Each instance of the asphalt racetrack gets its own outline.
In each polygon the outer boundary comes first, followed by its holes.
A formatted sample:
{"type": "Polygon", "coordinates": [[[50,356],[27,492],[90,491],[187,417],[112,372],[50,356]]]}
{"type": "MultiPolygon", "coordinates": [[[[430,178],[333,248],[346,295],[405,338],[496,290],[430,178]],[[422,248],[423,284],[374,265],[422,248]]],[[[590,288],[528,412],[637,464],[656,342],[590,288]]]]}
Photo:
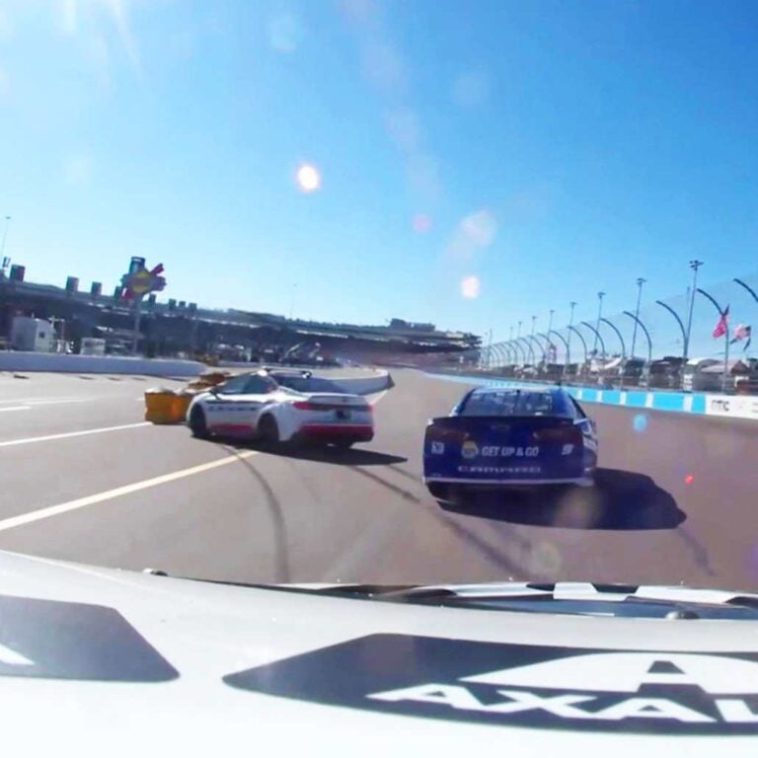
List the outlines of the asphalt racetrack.
{"type": "Polygon", "coordinates": [[[157,568],[176,575],[246,582],[328,582],[427,583],[508,580],[617,582],[679,584],[755,591],[758,586],[758,423],[586,405],[599,427],[601,468],[596,489],[479,497],[461,506],[441,505],[429,496],[421,480],[421,443],[427,418],[447,413],[466,387],[411,371],[395,371],[395,389],[374,398],[377,434],[373,442],[344,453],[309,451],[275,453],[233,443],[194,440],[184,426],[154,426],[143,421],[143,390],[162,382],[153,378],[38,374],[0,375],[0,549],[129,569],[157,568]]]}

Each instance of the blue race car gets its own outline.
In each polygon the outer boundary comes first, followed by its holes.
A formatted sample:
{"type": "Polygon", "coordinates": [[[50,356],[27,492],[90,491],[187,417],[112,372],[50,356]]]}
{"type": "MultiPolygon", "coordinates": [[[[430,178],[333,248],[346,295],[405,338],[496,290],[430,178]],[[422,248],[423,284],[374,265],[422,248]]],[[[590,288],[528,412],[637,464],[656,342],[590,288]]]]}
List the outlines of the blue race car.
{"type": "Polygon", "coordinates": [[[509,388],[481,387],[468,392],[448,416],[431,419],[426,429],[423,456],[425,482],[432,496],[443,500],[448,496],[451,486],[493,488],[572,484],[592,487],[597,463],[598,447],[595,424],[571,395],[561,388],[509,388]]]}

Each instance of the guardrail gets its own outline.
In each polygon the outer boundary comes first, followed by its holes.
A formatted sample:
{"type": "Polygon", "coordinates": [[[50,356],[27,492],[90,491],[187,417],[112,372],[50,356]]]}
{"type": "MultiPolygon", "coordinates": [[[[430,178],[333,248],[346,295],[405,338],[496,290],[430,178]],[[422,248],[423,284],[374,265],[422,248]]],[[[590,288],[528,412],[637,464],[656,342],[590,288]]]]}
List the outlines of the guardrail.
{"type": "MultiPolygon", "coordinates": [[[[606,389],[594,387],[568,386],[563,385],[564,389],[579,401],[620,406],[637,409],[643,409],[758,420],[758,396],[742,396],[635,389],[606,389]]],[[[542,386],[559,386],[538,382],[532,382],[471,375],[449,374],[427,372],[429,376],[472,385],[520,388],[542,386]]]]}

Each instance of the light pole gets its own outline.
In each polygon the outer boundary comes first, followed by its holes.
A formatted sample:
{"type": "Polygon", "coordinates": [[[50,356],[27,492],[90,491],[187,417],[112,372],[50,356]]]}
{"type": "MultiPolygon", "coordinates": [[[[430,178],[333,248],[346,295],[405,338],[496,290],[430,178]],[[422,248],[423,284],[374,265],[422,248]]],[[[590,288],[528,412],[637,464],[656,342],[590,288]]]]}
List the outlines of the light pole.
{"type": "Polygon", "coordinates": [[[550,309],[549,312],[548,331],[547,329],[548,341],[548,362],[555,363],[557,360],[557,350],[553,350],[553,345],[551,337],[549,336],[552,329],[553,320],[554,314],[554,309],[550,309]]]}
{"type": "Polygon", "coordinates": [[[289,320],[292,320],[294,308],[295,300],[295,296],[297,287],[297,283],[292,283],[291,298],[289,314],[289,320]]]}
{"type": "Polygon", "coordinates": [[[693,272],[693,282],[691,290],[687,325],[684,348],[684,359],[687,360],[689,356],[689,352],[691,333],[695,296],[697,289],[697,279],[699,267],[703,265],[703,262],[693,258],[689,263],[690,268],[693,272]]]}
{"type": "Polygon", "coordinates": [[[5,215],[5,226],[2,240],[2,244],[0,246],[0,266],[3,262],[4,258],[5,248],[11,217],[10,215],[5,215]]]}
{"type": "Polygon", "coordinates": [[[574,312],[577,302],[572,300],[570,303],[570,317],[568,330],[567,349],[567,358],[566,363],[570,365],[571,363],[571,355],[570,351],[571,345],[571,337],[573,326],[574,316],[574,312]]]}
{"type": "Polygon", "coordinates": [[[518,321],[517,335],[517,339],[519,339],[521,335],[521,333],[522,321],[518,321]]]}
{"type": "Polygon", "coordinates": [[[599,333],[600,323],[602,316],[602,311],[603,299],[606,293],[602,291],[598,291],[598,303],[599,301],[598,313],[595,339],[593,345],[593,352],[596,356],[598,338],[596,333],[599,333]]]}
{"type": "MultiPolygon", "coordinates": [[[[532,319],[532,326],[530,340],[530,345],[533,343],[535,331],[535,327],[537,316],[533,314],[532,319]]],[[[532,347],[532,358],[533,364],[532,364],[536,369],[535,363],[536,365],[536,356],[532,347]]]]}
{"type": "Polygon", "coordinates": [[[638,292],[636,305],[633,331],[630,355],[630,358],[634,359],[635,355],[635,350],[637,327],[638,323],[641,300],[642,289],[644,284],[647,281],[641,277],[636,280],[638,288],[638,292]]]}

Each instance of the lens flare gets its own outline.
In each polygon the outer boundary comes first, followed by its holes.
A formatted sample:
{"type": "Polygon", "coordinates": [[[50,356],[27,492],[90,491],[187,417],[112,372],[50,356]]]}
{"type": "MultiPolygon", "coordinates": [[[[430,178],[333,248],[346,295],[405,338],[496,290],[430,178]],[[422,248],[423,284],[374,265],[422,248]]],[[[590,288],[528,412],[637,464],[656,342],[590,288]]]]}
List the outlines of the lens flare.
{"type": "Polygon", "coordinates": [[[472,108],[481,105],[486,102],[489,96],[491,88],[489,78],[484,72],[467,72],[460,75],[454,80],[451,93],[452,100],[456,105],[466,108],[472,108]]]}
{"type": "Polygon", "coordinates": [[[302,27],[297,17],[288,13],[284,13],[273,17],[269,20],[268,27],[268,35],[269,43],[274,50],[281,53],[293,53],[297,48],[303,35],[302,27]]]}
{"type": "Polygon", "coordinates": [[[560,575],[563,565],[563,561],[560,549],[551,542],[541,541],[534,546],[527,559],[530,573],[533,576],[537,576],[554,577],[560,575]]]}
{"type": "Polygon", "coordinates": [[[642,433],[646,431],[648,424],[648,415],[640,413],[635,415],[633,419],[633,428],[635,432],[642,433]]]}
{"type": "Polygon", "coordinates": [[[419,213],[412,218],[412,227],[414,231],[419,234],[423,234],[429,232],[432,226],[432,219],[427,214],[419,213]]]}
{"type": "Polygon", "coordinates": [[[484,209],[471,214],[463,219],[460,225],[460,229],[467,239],[476,247],[488,247],[494,242],[498,226],[497,221],[493,213],[486,209],[484,209]]]}
{"type": "Polygon", "coordinates": [[[692,474],[688,474],[684,477],[684,481],[685,485],[690,485],[694,483],[695,479],[694,475],[692,474]]]}
{"type": "Polygon", "coordinates": [[[480,293],[480,281],[478,277],[474,275],[464,277],[461,281],[460,286],[462,296],[467,299],[476,299],[480,293]]]}
{"type": "Polygon", "coordinates": [[[300,190],[305,193],[311,193],[320,189],[321,185],[321,176],[319,171],[314,165],[305,163],[299,166],[296,173],[296,182],[300,190]]]}

